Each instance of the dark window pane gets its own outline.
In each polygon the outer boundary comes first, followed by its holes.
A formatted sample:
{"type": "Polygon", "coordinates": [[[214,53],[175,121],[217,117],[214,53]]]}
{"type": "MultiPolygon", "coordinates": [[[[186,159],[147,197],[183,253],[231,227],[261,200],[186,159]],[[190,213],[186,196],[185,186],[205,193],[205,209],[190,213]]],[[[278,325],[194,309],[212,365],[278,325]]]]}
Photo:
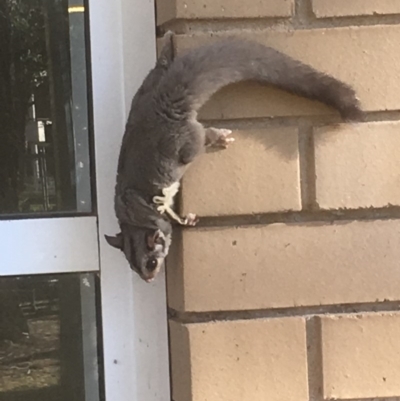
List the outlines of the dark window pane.
{"type": "Polygon", "coordinates": [[[99,359],[97,306],[99,302],[97,295],[97,277],[93,274],[67,274],[51,276],[25,276],[0,278],[0,401],[98,401],[103,397],[99,397],[99,359]]]}
{"type": "Polygon", "coordinates": [[[66,0],[0,0],[0,214],[10,214],[56,212],[88,212],[92,211],[90,176],[88,119],[85,31],[85,7],[78,1],[73,0],[73,6],[66,0]]]}

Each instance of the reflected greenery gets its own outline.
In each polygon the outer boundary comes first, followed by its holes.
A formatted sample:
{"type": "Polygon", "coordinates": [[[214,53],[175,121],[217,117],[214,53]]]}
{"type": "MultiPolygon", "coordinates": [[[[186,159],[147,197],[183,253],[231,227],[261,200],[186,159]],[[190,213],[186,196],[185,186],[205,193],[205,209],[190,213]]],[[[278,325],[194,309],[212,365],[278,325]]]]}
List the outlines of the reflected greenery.
{"type": "MultiPolygon", "coordinates": [[[[67,0],[1,0],[0,5],[0,105],[0,207],[0,213],[5,214],[77,210],[76,176],[77,160],[75,156],[77,143],[74,130],[73,99],[71,56],[71,26],[67,0]]],[[[84,23],[82,14],[80,21],[82,32],[84,23]]],[[[84,44],[79,51],[85,53],[84,44]]]]}
{"type": "Polygon", "coordinates": [[[97,339],[98,329],[98,279],[95,274],[69,274],[65,275],[10,277],[0,277],[0,400],[9,401],[71,401],[100,400],[99,379],[102,375],[102,369],[97,369],[101,363],[100,343],[97,339]],[[86,393],[90,387],[90,398],[86,393]]]}

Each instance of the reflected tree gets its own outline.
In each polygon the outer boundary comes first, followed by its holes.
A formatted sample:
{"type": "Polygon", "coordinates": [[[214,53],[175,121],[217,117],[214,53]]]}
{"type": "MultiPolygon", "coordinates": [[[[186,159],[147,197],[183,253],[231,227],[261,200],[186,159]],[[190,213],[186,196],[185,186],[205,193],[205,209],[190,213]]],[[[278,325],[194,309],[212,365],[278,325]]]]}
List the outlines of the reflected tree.
{"type": "Polygon", "coordinates": [[[23,190],[24,176],[24,158],[26,154],[25,137],[25,130],[32,94],[43,85],[47,85],[48,77],[46,70],[47,62],[45,36],[45,24],[41,0],[1,0],[0,5],[0,101],[1,106],[0,111],[0,210],[4,213],[18,211],[18,193],[23,190]]]}
{"type": "Polygon", "coordinates": [[[70,54],[68,0],[0,0],[0,102],[1,106],[0,111],[0,213],[30,212],[56,210],[61,211],[76,210],[74,137],[72,118],[71,58],[70,54]]]}

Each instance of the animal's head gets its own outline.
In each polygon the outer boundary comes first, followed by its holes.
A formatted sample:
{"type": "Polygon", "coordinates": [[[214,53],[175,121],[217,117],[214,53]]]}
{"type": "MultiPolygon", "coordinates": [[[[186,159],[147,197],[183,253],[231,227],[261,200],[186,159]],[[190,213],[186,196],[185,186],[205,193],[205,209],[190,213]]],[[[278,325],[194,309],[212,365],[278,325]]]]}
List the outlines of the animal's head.
{"type": "Polygon", "coordinates": [[[105,235],[108,244],[122,251],[129,263],[132,270],[136,272],[141,278],[147,282],[151,282],[159,272],[168,253],[171,240],[171,232],[164,232],[159,229],[153,229],[141,228],[134,226],[125,224],[121,226],[121,232],[114,236],[109,236],[105,235]]]}

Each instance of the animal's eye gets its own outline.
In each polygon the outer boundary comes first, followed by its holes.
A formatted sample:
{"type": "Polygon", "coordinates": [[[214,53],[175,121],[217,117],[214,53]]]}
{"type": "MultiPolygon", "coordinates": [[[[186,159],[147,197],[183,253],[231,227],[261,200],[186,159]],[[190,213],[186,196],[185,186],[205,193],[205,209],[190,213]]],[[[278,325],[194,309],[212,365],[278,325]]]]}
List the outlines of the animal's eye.
{"type": "Polygon", "coordinates": [[[152,258],[148,260],[146,264],[146,270],[151,271],[155,270],[158,264],[158,260],[156,258],[152,258]]]}

